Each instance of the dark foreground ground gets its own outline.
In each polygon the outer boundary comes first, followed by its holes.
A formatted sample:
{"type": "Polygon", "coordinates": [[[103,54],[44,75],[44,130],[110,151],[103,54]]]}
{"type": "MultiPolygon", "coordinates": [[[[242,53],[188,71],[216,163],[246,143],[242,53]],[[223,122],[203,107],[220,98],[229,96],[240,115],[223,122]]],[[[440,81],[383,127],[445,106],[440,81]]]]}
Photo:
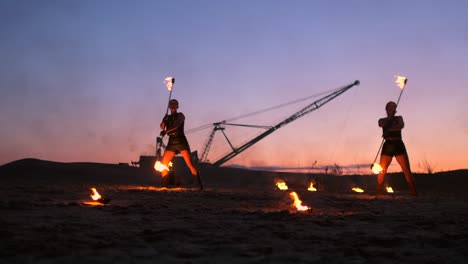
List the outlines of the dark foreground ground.
{"type": "MultiPolygon", "coordinates": [[[[305,175],[285,175],[237,170],[204,170],[207,189],[201,192],[190,188],[168,189],[155,188],[154,179],[145,177],[103,176],[105,169],[94,169],[95,175],[87,169],[61,176],[58,171],[41,170],[27,162],[23,169],[0,168],[0,263],[154,263],[158,262],[189,263],[422,263],[468,263],[468,196],[460,185],[466,186],[468,176],[465,171],[449,172],[439,175],[419,176],[420,196],[416,198],[410,196],[405,188],[395,181],[396,193],[376,199],[373,195],[352,193],[349,188],[359,185],[365,189],[369,188],[369,176],[349,177],[323,181],[320,192],[308,192],[303,184],[305,175]],[[288,191],[280,191],[274,188],[274,179],[283,176],[299,195],[304,204],[313,208],[310,213],[295,212],[288,191]],[[105,198],[111,199],[110,204],[93,206],[82,204],[91,200],[89,187],[96,187],[105,198]],[[458,181],[457,188],[450,188],[454,181],[458,181]],[[30,174],[14,172],[29,170],[30,174]]],[[[123,173],[133,174],[133,168],[123,173]]]]}

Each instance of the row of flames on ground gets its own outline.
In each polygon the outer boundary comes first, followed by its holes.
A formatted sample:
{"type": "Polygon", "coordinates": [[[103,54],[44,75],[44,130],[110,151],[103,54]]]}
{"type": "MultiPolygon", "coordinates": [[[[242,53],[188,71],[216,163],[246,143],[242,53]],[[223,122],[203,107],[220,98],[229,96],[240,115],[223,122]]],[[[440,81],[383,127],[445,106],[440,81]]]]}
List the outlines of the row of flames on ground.
{"type": "MultiPolygon", "coordinates": [[[[108,203],[111,200],[107,199],[104,199],[95,188],[91,188],[92,193],[91,197],[93,201],[91,202],[84,202],[85,204],[92,205],[100,205],[108,203]]],[[[290,192],[290,196],[293,200],[293,205],[297,211],[311,211],[311,207],[303,205],[301,200],[295,191],[290,192]]],[[[279,190],[287,190],[289,189],[286,183],[282,180],[277,180],[276,185],[279,190]]],[[[318,189],[314,187],[314,183],[312,181],[306,190],[315,192],[318,189]]],[[[363,194],[364,190],[358,187],[352,187],[352,191],[363,194]]],[[[394,193],[393,188],[387,185],[386,189],[388,193],[394,193]]]]}
{"type": "MultiPolygon", "coordinates": [[[[309,211],[312,209],[308,206],[302,205],[302,202],[296,192],[292,191],[291,193],[290,191],[290,196],[293,200],[293,206],[299,211],[309,211]]],[[[286,183],[282,180],[276,180],[276,185],[279,190],[287,190],[289,189],[286,183]]],[[[309,191],[316,192],[317,188],[314,187],[314,183],[312,181],[307,189],[309,191]]],[[[353,187],[351,190],[357,193],[364,193],[364,189],[357,187],[353,187]]],[[[387,193],[394,193],[393,188],[389,186],[386,187],[387,193]]]]}
{"type": "MultiPolygon", "coordinates": [[[[280,180],[279,180],[277,181],[276,182],[276,186],[281,190],[288,190],[288,186],[287,185],[284,181],[280,180]]],[[[357,187],[352,187],[351,190],[358,193],[362,193],[365,191],[361,188],[357,187]]],[[[307,189],[309,191],[317,191],[317,188],[314,187],[314,183],[312,181],[307,189]]],[[[394,193],[393,188],[389,186],[386,187],[387,193],[394,193]]]]}

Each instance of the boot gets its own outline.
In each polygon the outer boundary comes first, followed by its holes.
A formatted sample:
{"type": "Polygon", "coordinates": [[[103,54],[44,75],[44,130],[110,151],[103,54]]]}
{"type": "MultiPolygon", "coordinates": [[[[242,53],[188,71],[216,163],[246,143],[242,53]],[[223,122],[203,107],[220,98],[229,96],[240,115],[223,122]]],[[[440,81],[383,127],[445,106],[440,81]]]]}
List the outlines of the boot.
{"type": "Polygon", "coordinates": [[[175,185],[178,189],[181,185],[181,178],[178,176],[176,176],[175,179],[175,185]]]}
{"type": "Polygon", "coordinates": [[[201,179],[199,171],[196,175],[194,175],[197,181],[199,186],[199,190],[203,190],[204,189],[201,179]]]}
{"type": "Polygon", "coordinates": [[[384,188],[383,184],[377,184],[376,192],[376,196],[379,196],[383,194],[384,192],[384,188]]]}
{"type": "Polygon", "coordinates": [[[167,175],[164,177],[162,177],[161,182],[161,187],[167,188],[168,186],[168,180],[169,176],[168,178],[167,175]]]}
{"type": "Polygon", "coordinates": [[[416,197],[417,195],[418,197],[418,195],[414,182],[408,182],[408,183],[410,190],[411,194],[416,197]]]}

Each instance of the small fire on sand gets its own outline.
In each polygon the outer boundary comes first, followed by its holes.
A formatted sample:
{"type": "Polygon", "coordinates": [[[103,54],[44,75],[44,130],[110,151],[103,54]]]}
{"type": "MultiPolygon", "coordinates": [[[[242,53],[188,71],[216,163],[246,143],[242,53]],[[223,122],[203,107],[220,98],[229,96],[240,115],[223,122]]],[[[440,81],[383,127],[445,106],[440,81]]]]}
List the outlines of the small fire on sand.
{"type": "Polygon", "coordinates": [[[279,190],[288,190],[288,187],[286,183],[282,180],[278,180],[276,183],[276,187],[277,186],[279,190]]]}
{"type": "Polygon", "coordinates": [[[299,198],[298,194],[296,192],[292,192],[291,191],[290,196],[294,201],[294,205],[297,211],[306,212],[310,212],[311,210],[311,208],[307,206],[302,205],[302,201],[299,198]]]}
{"type": "Polygon", "coordinates": [[[101,205],[106,204],[110,202],[110,199],[106,199],[100,195],[98,191],[94,187],[90,189],[92,190],[93,194],[89,196],[91,197],[93,201],[91,202],[85,202],[85,204],[92,205],[101,205]]]}
{"type": "Polygon", "coordinates": [[[386,188],[387,193],[394,193],[394,191],[392,187],[388,186],[386,188]]]}
{"type": "Polygon", "coordinates": [[[97,192],[96,188],[91,188],[91,189],[93,193],[94,194],[90,195],[91,198],[95,201],[96,201],[102,198],[102,196],[97,192]]]}
{"type": "Polygon", "coordinates": [[[359,193],[363,193],[364,191],[364,190],[358,187],[356,187],[352,188],[353,191],[359,193]]]}
{"type": "Polygon", "coordinates": [[[309,191],[313,191],[314,192],[318,190],[314,187],[314,183],[312,182],[311,182],[307,190],[309,191]]]}

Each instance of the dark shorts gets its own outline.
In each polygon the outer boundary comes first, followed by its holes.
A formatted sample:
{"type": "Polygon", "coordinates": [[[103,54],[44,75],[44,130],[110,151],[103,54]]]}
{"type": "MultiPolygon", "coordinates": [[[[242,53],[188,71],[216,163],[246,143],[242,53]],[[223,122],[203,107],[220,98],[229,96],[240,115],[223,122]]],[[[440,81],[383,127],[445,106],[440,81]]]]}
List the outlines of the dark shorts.
{"type": "Polygon", "coordinates": [[[407,154],[407,152],[404,144],[402,140],[386,140],[382,148],[381,156],[382,155],[384,155],[392,157],[395,156],[403,155],[407,154]]]}
{"type": "Polygon", "coordinates": [[[187,140],[185,136],[179,136],[177,137],[169,137],[169,141],[166,148],[167,151],[171,151],[176,153],[177,154],[184,150],[188,150],[190,154],[190,147],[187,140]]]}

